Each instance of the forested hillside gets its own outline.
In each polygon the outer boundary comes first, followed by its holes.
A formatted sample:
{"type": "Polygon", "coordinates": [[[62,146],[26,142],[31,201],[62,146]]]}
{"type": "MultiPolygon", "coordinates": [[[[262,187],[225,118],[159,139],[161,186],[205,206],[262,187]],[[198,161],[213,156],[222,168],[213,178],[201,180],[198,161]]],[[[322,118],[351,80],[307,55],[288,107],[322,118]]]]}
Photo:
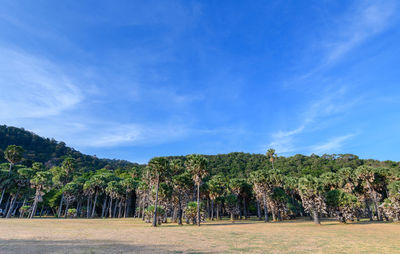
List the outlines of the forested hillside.
{"type": "MultiPolygon", "coordinates": [[[[34,133],[26,130],[22,128],[0,125],[0,163],[7,162],[3,154],[4,150],[10,145],[17,145],[23,147],[24,151],[22,164],[29,166],[34,162],[40,162],[44,164],[49,168],[55,165],[59,165],[65,157],[70,157],[74,158],[78,168],[85,168],[95,170],[100,169],[105,167],[111,169],[129,169],[138,164],[122,160],[100,159],[95,156],[87,155],[67,146],[64,142],[38,136],[34,133]]],[[[317,176],[325,172],[336,172],[339,168],[348,167],[355,168],[361,165],[368,165],[378,167],[399,167],[400,163],[392,161],[381,161],[370,159],[361,159],[357,156],[352,154],[326,155],[321,156],[315,155],[307,156],[298,154],[294,156],[286,157],[281,156],[277,158],[275,164],[284,174],[288,174],[292,176],[300,176],[306,174],[317,176]]],[[[249,173],[258,169],[271,167],[271,166],[264,154],[253,154],[237,152],[227,154],[209,155],[205,155],[209,161],[210,176],[221,173],[230,177],[247,177],[249,173]]],[[[170,156],[169,159],[184,159],[185,156],[170,156]]]]}
{"type": "Polygon", "coordinates": [[[64,158],[69,157],[74,158],[79,168],[85,168],[88,170],[95,170],[103,168],[117,169],[118,168],[125,169],[132,168],[135,164],[130,162],[121,160],[100,159],[94,156],[86,155],[79,152],[74,149],[69,147],[63,142],[59,142],[53,139],[41,137],[32,132],[26,130],[22,128],[18,128],[4,125],[0,125],[0,163],[6,162],[3,153],[7,146],[12,145],[17,145],[23,147],[24,151],[22,163],[30,167],[33,162],[41,162],[48,168],[60,164],[64,158]]]}

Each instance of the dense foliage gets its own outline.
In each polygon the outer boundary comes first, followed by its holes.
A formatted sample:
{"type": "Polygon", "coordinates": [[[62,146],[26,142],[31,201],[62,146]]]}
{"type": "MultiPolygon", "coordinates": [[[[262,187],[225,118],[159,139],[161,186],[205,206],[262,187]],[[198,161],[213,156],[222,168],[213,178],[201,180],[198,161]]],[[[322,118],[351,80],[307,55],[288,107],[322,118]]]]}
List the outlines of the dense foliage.
{"type": "Polygon", "coordinates": [[[223,216],[229,216],[232,221],[255,216],[267,222],[289,219],[299,216],[310,216],[319,224],[321,217],[334,217],[343,222],[357,220],[364,217],[373,220],[400,220],[400,164],[392,161],[363,160],[352,154],[312,156],[297,155],[289,157],[277,156],[272,148],[265,155],[259,154],[235,153],[216,155],[197,155],[162,157],[155,157],[146,165],[110,160],[104,160],[82,154],[58,142],[41,138],[32,133],[16,128],[8,127],[2,129],[1,147],[3,151],[3,162],[0,166],[0,203],[1,215],[6,218],[17,217],[53,216],[66,218],[85,217],[90,218],[139,217],[155,226],[167,222],[167,217],[178,224],[187,223],[199,224],[206,219],[219,219],[223,216]]]}

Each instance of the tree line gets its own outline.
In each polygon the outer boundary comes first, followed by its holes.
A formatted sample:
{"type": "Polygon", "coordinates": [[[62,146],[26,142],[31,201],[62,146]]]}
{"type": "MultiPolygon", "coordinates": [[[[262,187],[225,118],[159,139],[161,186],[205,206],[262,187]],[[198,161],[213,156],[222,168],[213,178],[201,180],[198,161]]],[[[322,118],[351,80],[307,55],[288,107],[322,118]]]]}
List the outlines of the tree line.
{"type": "Polygon", "coordinates": [[[232,222],[239,219],[248,219],[250,215],[266,222],[287,220],[302,216],[308,216],[319,225],[321,217],[333,217],[344,223],[361,219],[398,221],[400,217],[400,168],[398,163],[390,161],[361,160],[357,156],[348,154],[340,155],[309,156],[297,155],[289,157],[277,156],[272,148],[265,155],[257,154],[233,153],[226,155],[207,156],[195,154],[183,156],[153,158],[144,166],[133,164],[132,168],[112,169],[107,167],[95,170],[88,170],[77,163],[75,158],[67,157],[59,164],[50,167],[40,162],[33,162],[30,167],[23,163],[24,150],[21,146],[11,145],[4,150],[4,157],[7,162],[0,164],[0,208],[2,217],[32,218],[39,216],[54,216],[60,218],[106,218],[137,217],[155,226],[171,221],[178,224],[189,223],[200,225],[205,220],[219,220],[224,216],[228,216],[232,222]]]}

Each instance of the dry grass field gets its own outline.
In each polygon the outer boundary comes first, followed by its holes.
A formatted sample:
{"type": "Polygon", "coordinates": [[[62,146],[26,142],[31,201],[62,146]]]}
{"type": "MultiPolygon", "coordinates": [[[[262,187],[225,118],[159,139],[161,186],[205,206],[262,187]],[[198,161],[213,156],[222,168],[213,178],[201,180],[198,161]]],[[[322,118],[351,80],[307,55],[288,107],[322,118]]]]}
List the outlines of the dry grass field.
{"type": "Polygon", "coordinates": [[[82,219],[52,219],[0,219],[0,253],[311,253],[400,253],[400,224],[386,223],[370,223],[366,222],[344,225],[331,221],[324,221],[321,226],[313,225],[310,221],[302,220],[274,223],[265,223],[257,221],[238,221],[233,224],[228,221],[209,222],[200,227],[189,225],[179,226],[169,223],[157,228],[152,228],[138,219],[94,219],[90,220],[82,219]]]}

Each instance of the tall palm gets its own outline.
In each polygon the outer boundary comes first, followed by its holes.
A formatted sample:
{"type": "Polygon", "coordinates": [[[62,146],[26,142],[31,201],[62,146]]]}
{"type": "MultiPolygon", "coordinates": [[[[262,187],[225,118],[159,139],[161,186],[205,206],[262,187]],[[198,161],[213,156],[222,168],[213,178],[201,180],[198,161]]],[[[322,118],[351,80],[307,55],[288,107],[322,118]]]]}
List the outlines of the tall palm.
{"type": "MultiPolygon", "coordinates": [[[[73,158],[69,157],[63,160],[61,167],[53,167],[51,170],[53,174],[53,182],[58,186],[62,188],[63,187],[69,182],[71,181],[71,178],[72,174],[75,170],[75,161],[73,158]]],[[[62,193],[58,210],[58,216],[60,219],[62,210],[64,199],[64,193],[62,193]]]]}
{"type": "Polygon", "coordinates": [[[266,155],[270,161],[272,165],[272,168],[275,169],[274,164],[274,162],[276,158],[276,154],[274,149],[268,149],[267,153],[266,154],[266,155]]]}
{"type": "MultiPolygon", "coordinates": [[[[242,195],[244,192],[246,182],[245,179],[241,178],[232,178],[229,182],[229,186],[231,190],[231,191],[236,197],[236,208],[240,213],[240,209],[239,202],[240,201],[239,196],[243,196],[242,195]]],[[[245,207],[244,208],[245,210],[245,207]]]]}
{"type": "Polygon", "coordinates": [[[321,180],[317,178],[310,175],[300,178],[298,183],[298,187],[302,202],[305,209],[307,211],[313,216],[314,222],[316,224],[320,224],[319,215],[321,213],[326,213],[326,207],[325,200],[323,195],[324,191],[324,186],[321,180]]]}
{"type": "Polygon", "coordinates": [[[97,200],[99,195],[106,186],[107,182],[106,181],[106,175],[99,173],[100,174],[96,174],[91,177],[87,184],[87,188],[90,188],[94,194],[94,200],[92,206],[92,210],[90,214],[90,217],[94,218],[96,208],[97,200]]]}
{"type": "Polygon", "coordinates": [[[186,165],[187,169],[191,174],[194,181],[197,187],[197,225],[200,226],[200,218],[201,220],[200,213],[200,186],[204,177],[208,175],[207,167],[208,163],[208,161],[204,156],[196,154],[192,154],[187,157],[186,165]]]}
{"type": "Polygon", "coordinates": [[[173,159],[175,160],[170,161],[170,166],[171,174],[173,175],[172,180],[172,198],[174,206],[174,213],[173,220],[174,222],[178,221],[178,224],[181,225],[182,223],[182,205],[181,207],[182,201],[182,190],[183,190],[185,186],[185,182],[184,181],[187,174],[183,175],[183,174],[185,170],[182,160],[178,159],[173,159]],[[181,188],[181,185],[183,185],[183,188],[181,188]]]}
{"type": "Polygon", "coordinates": [[[174,175],[172,179],[173,189],[177,196],[178,210],[178,224],[182,226],[182,203],[187,201],[188,199],[188,193],[192,187],[193,185],[191,176],[189,172],[184,172],[178,175],[174,175]]]}
{"type": "MultiPolygon", "coordinates": [[[[214,205],[215,201],[223,195],[226,188],[227,178],[220,174],[218,175],[214,175],[208,182],[209,190],[209,194],[211,201],[212,210],[211,211],[211,218],[213,221],[214,217],[214,205]]],[[[220,219],[219,212],[219,203],[217,206],[217,219],[220,219]]]]}
{"type": "Polygon", "coordinates": [[[124,217],[126,217],[130,214],[129,213],[130,202],[127,202],[131,199],[129,198],[132,192],[135,191],[139,184],[139,182],[133,178],[129,177],[124,179],[121,182],[122,187],[125,189],[125,196],[124,198],[125,202],[124,213],[124,217]]]}
{"type": "Polygon", "coordinates": [[[35,216],[37,208],[37,203],[42,201],[42,196],[44,195],[44,191],[49,189],[52,184],[52,180],[51,182],[52,177],[51,173],[48,171],[37,171],[36,173],[30,181],[32,187],[35,188],[35,195],[34,202],[32,208],[31,215],[30,213],[30,218],[34,218],[32,217],[35,216]]]}
{"type": "Polygon", "coordinates": [[[362,186],[363,186],[366,197],[371,199],[375,207],[376,214],[377,216],[377,220],[382,220],[382,216],[380,210],[379,208],[378,210],[378,203],[379,203],[382,196],[378,191],[381,189],[382,182],[379,173],[378,169],[374,168],[370,166],[364,166],[364,165],[357,168],[355,173],[358,179],[362,181],[362,186]]]}
{"type": "Polygon", "coordinates": [[[114,217],[115,212],[117,204],[117,203],[115,204],[114,209],[114,213],[113,215],[112,209],[113,203],[113,199],[117,199],[121,197],[122,189],[122,187],[119,181],[114,180],[109,182],[105,190],[108,195],[110,196],[109,211],[109,216],[110,218],[114,217]]]}
{"type": "Polygon", "coordinates": [[[157,226],[157,215],[158,197],[159,191],[160,181],[162,181],[167,173],[169,168],[169,164],[168,160],[162,157],[154,157],[156,158],[152,158],[149,162],[148,165],[151,171],[150,172],[153,181],[156,188],[156,196],[154,206],[154,210],[153,221],[152,226],[155,227],[157,226]]]}
{"type": "Polygon", "coordinates": [[[268,216],[267,199],[267,193],[270,192],[270,187],[268,184],[268,172],[265,170],[256,170],[258,171],[253,171],[250,175],[250,179],[253,184],[253,187],[257,197],[259,200],[262,199],[264,210],[264,222],[268,222],[269,220],[268,216]]]}
{"type": "Polygon", "coordinates": [[[67,218],[68,214],[68,210],[70,205],[77,199],[79,194],[80,194],[83,187],[82,183],[78,181],[73,181],[66,184],[63,189],[64,197],[66,205],[65,211],[64,218],[67,218]]]}
{"type": "MultiPolygon", "coordinates": [[[[4,152],[5,159],[9,162],[9,170],[8,174],[10,175],[11,174],[12,166],[22,160],[23,153],[24,151],[22,147],[14,145],[9,145],[4,152]]],[[[2,193],[0,199],[0,208],[2,203],[6,189],[5,187],[2,187],[2,193]]]]}
{"type": "Polygon", "coordinates": [[[22,167],[17,170],[17,172],[12,171],[11,174],[8,174],[8,178],[12,181],[9,181],[10,185],[9,190],[10,196],[11,198],[12,196],[10,205],[6,214],[6,218],[8,218],[12,215],[14,211],[14,207],[18,198],[27,186],[29,186],[29,181],[32,175],[32,169],[23,167],[22,167]]]}

